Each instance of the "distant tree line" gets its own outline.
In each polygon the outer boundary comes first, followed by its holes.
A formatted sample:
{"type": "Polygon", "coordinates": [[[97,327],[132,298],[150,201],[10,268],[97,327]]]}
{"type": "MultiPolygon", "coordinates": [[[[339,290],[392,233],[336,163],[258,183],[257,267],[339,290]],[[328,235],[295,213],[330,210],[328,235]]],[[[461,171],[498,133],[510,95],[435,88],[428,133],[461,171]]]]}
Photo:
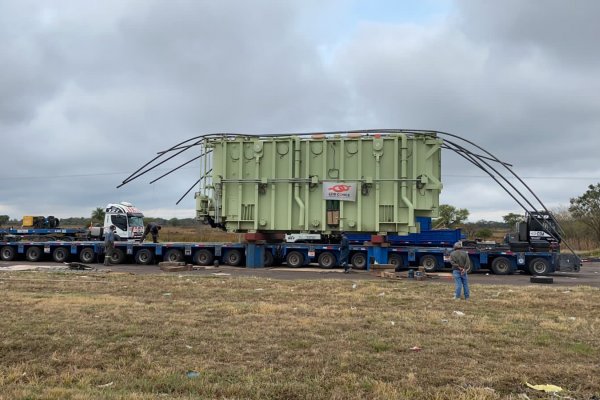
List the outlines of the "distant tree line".
{"type": "Polygon", "coordinates": [[[439,208],[439,217],[434,221],[433,226],[436,229],[455,229],[460,228],[469,239],[479,239],[484,240],[503,237],[505,233],[513,228],[516,222],[524,217],[517,214],[511,213],[503,217],[503,222],[483,220],[475,222],[466,222],[470,214],[469,210],[462,208],[457,208],[451,205],[443,204],[439,208]]]}
{"type": "Polygon", "coordinates": [[[7,215],[0,215],[0,227],[20,227],[22,223],[22,220],[14,219],[11,218],[7,215]]]}
{"type": "Polygon", "coordinates": [[[565,232],[565,237],[575,248],[587,250],[598,248],[600,245],[600,183],[593,185],[589,185],[587,191],[580,196],[570,199],[570,206],[566,209],[559,210],[555,213],[565,232]]]}
{"type": "Polygon", "coordinates": [[[191,227],[198,226],[199,222],[193,218],[185,218],[181,219],[177,218],[166,219],[162,218],[146,217],[144,219],[145,223],[153,222],[158,224],[162,226],[177,227],[191,227]]]}

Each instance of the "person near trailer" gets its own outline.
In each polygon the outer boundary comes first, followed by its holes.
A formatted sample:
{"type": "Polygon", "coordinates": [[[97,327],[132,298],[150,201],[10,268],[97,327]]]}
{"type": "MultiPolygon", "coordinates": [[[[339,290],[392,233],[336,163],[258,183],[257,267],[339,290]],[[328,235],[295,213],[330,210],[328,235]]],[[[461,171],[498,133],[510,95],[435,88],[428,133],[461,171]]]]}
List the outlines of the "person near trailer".
{"type": "Polygon", "coordinates": [[[161,230],[161,226],[155,223],[152,222],[147,224],[145,228],[144,233],[141,239],[141,242],[143,242],[148,234],[151,234],[153,242],[154,243],[158,243],[159,230],[160,231],[161,230]]]}
{"type": "Polygon", "coordinates": [[[344,269],[344,273],[349,273],[350,271],[350,265],[348,261],[349,255],[349,242],[346,234],[342,233],[340,244],[340,264],[344,269]]]}
{"type": "Polygon", "coordinates": [[[453,250],[450,254],[450,262],[452,266],[452,273],[455,284],[455,290],[454,299],[457,300],[461,298],[461,292],[463,292],[465,300],[468,300],[470,296],[470,292],[467,274],[470,266],[470,260],[467,252],[462,249],[462,242],[456,242],[453,247],[453,250]]]}
{"type": "Polygon", "coordinates": [[[106,266],[110,265],[110,262],[115,248],[114,244],[115,240],[115,226],[111,225],[105,234],[104,239],[104,265],[106,266]]]}

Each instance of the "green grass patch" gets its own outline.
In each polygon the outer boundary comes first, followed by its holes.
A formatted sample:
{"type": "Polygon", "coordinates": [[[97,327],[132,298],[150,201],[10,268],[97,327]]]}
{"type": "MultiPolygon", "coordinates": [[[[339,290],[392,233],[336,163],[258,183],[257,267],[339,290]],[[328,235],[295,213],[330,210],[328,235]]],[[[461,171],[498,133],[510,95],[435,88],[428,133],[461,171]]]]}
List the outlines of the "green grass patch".
{"type": "Polygon", "coordinates": [[[590,345],[586,343],[578,342],[575,342],[571,343],[567,343],[567,348],[572,352],[578,354],[593,356],[597,354],[598,354],[598,349],[597,347],[593,347],[590,345]]]}
{"type": "Polygon", "coordinates": [[[473,286],[470,303],[449,301],[453,288],[450,284],[397,281],[361,281],[355,290],[348,280],[283,281],[255,278],[89,274],[96,283],[85,283],[81,274],[6,273],[0,274],[0,399],[204,399],[352,399],[356,398],[483,399],[545,398],[525,386],[524,382],[561,385],[571,398],[589,398],[600,395],[600,374],[598,337],[600,290],[587,287],[572,287],[568,293],[558,286],[473,286]],[[187,371],[197,371],[199,375],[189,377],[187,371]]]}

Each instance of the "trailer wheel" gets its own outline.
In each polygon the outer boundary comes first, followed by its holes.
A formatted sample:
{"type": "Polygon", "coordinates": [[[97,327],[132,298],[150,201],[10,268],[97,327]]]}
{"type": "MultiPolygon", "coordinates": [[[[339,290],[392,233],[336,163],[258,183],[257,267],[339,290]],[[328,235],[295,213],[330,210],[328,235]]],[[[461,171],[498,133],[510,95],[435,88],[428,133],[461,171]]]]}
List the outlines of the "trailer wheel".
{"type": "Polygon", "coordinates": [[[54,261],[58,263],[62,263],[66,261],[68,259],[69,255],[69,254],[68,250],[64,247],[58,247],[53,251],[52,256],[54,261]]]}
{"type": "Polygon", "coordinates": [[[466,273],[468,274],[472,273],[473,269],[473,263],[470,258],[469,261],[469,263],[467,268],[465,270],[466,273]]]}
{"type": "Polygon", "coordinates": [[[388,263],[394,265],[397,272],[401,270],[404,266],[403,257],[399,254],[393,253],[388,256],[388,263]]]}
{"type": "Polygon", "coordinates": [[[80,253],[79,258],[82,263],[93,263],[95,259],[95,256],[94,249],[90,247],[86,247],[82,249],[80,253]]]}
{"type": "Polygon", "coordinates": [[[224,256],[224,262],[229,265],[232,266],[239,266],[242,262],[242,255],[240,251],[236,249],[232,249],[232,250],[227,251],[224,256]]]}
{"type": "Polygon", "coordinates": [[[265,248],[264,259],[264,265],[265,267],[269,267],[273,265],[274,263],[274,257],[272,252],[266,249],[265,248]]]}
{"type": "Polygon", "coordinates": [[[500,275],[505,275],[511,273],[511,263],[509,259],[505,257],[498,257],[493,260],[491,268],[493,272],[494,273],[500,275]]]}
{"type": "Polygon", "coordinates": [[[28,248],[26,252],[25,257],[27,261],[35,262],[39,260],[42,256],[42,252],[40,248],[36,246],[32,246],[28,248]]]}
{"type": "Polygon", "coordinates": [[[302,253],[297,251],[292,251],[287,254],[286,260],[288,267],[297,268],[297,267],[301,267],[304,263],[304,257],[302,253]]]}
{"type": "Polygon", "coordinates": [[[9,246],[3,246],[0,250],[0,259],[3,261],[11,261],[14,259],[15,255],[15,251],[13,247],[9,246]]]}
{"type": "Polygon", "coordinates": [[[152,263],[153,261],[153,253],[148,249],[144,248],[139,250],[135,253],[135,262],[138,264],[144,265],[148,265],[152,263]]]}
{"type": "Polygon", "coordinates": [[[433,272],[437,271],[439,267],[437,258],[435,256],[431,255],[425,255],[420,258],[420,265],[423,266],[426,272],[433,272]]]}
{"type": "Polygon", "coordinates": [[[550,273],[550,265],[547,259],[538,257],[539,258],[535,258],[530,261],[528,266],[529,268],[529,272],[533,275],[545,275],[550,273]]]}
{"type": "Polygon", "coordinates": [[[170,262],[178,262],[183,261],[184,257],[182,252],[178,249],[168,249],[165,253],[163,257],[163,261],[170,262]]]}
{"type": "Polygon", "coordinates": [[[352,268],[359,270],[363,270],[366,269],[367,265],[367,258],[365,254],[365,253],[358,252],[358,253],[353,254],[350,261],[352,265],[352,268]]]}
{"type": "Polygon", "coordinates": [[[194,264],[203,266],[210,265],[213,263],[214,257],[212,253],[212,252],[207,249],[200,249],[194,253],[193,260],[194,264]]]}
{"type": "Polygon", "coordinates": [[[122,264],[125,258],[125,254],[122,249],[118,248],[114,248],[112,253],[111,260],[110,260],[112,264],[122,264]]]}
{"type": "Polygon", "coordinates": [[[334,254],[330,252],[324,252],[319,255],[318,259],[318,263],[320,267],[325,268],[332,268],[335,266],[336,262],[336,258],[334,254]]]}

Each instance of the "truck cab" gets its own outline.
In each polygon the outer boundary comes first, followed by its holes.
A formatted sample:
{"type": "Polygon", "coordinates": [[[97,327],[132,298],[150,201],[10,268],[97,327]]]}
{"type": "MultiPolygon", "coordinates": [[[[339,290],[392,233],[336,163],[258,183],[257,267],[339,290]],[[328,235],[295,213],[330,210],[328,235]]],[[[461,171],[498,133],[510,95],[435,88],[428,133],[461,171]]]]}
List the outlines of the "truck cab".
{"type": "Polygon", "coordinates": [[[97,227],[91,228],[91,236],[96,237],[104,237],[103,232],[107,231],[111,225],[115,225],[115,234],[118,240],[140,240],[144,231],[143,213],[129,202],[109,203],[105,208],[105,217],[103,227],[97,227]]]}

